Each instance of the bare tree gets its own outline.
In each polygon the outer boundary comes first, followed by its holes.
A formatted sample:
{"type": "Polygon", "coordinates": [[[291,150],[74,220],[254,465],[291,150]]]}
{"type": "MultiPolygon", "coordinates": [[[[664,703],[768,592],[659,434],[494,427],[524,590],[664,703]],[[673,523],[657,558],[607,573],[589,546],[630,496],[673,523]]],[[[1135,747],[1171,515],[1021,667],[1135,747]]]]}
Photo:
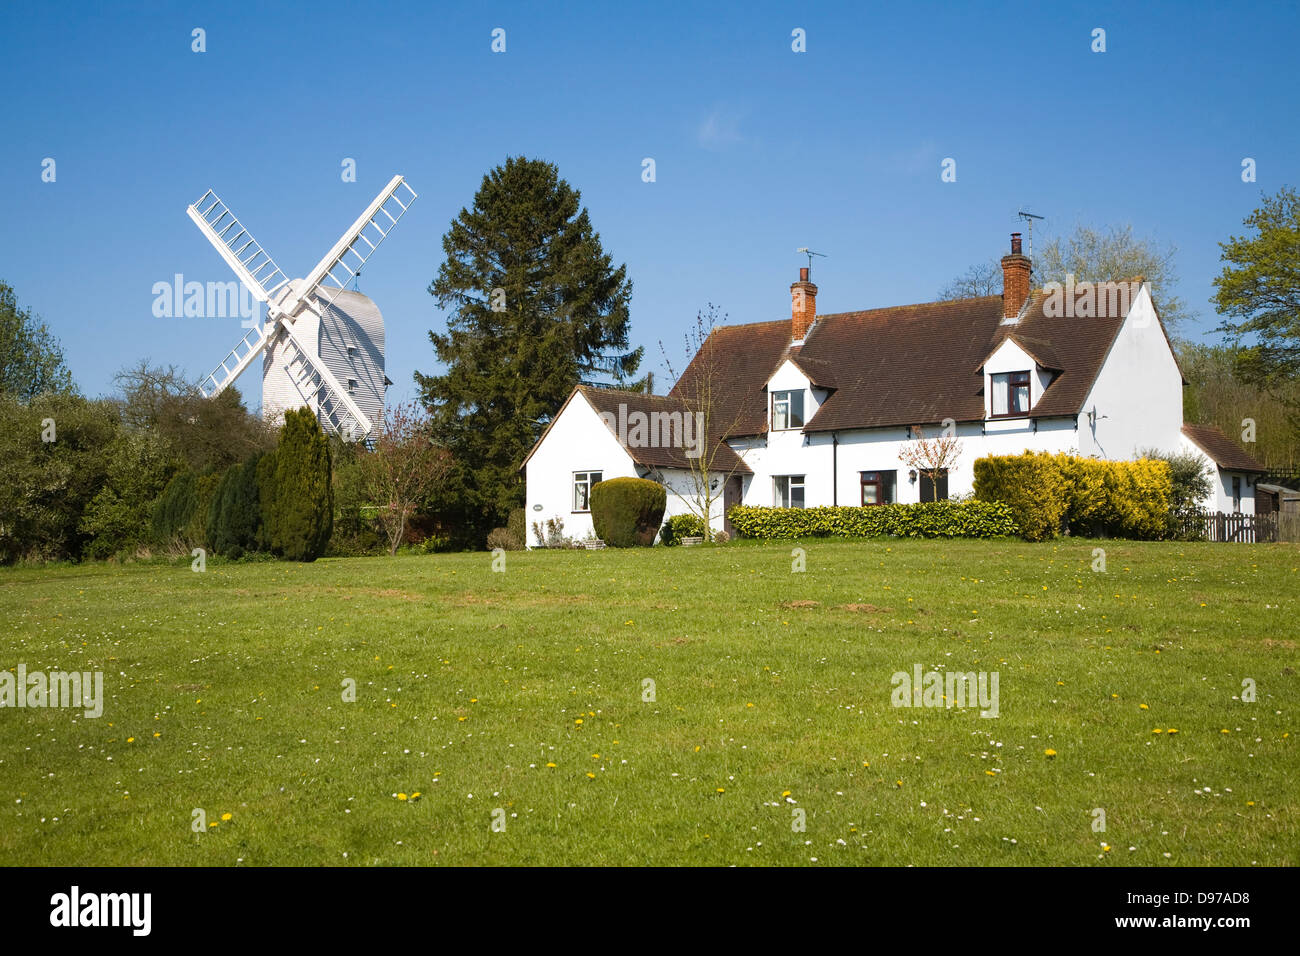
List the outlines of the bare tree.
{"type": "Polygon", "coordinates": [[[738,426],[743,414],[743,404],[735,401],[733,391],[722,380],[726,354],[713,335],[716,326],[726,323],[726,314],[719,315],[718,308],[709,302],[705,311],[698,312],[694,325],[685,336],[685,348],[689,363],[682,375],[678,376],[663,344],[659,344],[669,376],[677,381],[672,392],[683,401],[684,413],[695,421],[695,438],[699,452],[697,456],[685,456],[688,493],[669,488],[670,492],[683,502],[688,511],[701,519],[705,541],[712,542],[714,535],[710,520],[714,503],[724,494],[727,482],[743,467],[743,452],[736,452],[723,440],[738,426]]]}
{"type": "Polygon", "coordinates": [[[938,481],[944,472],[954,467],[959,459],[962,451],[961,440],[951,435],[939,435],[933,438],[927,438],[920,427],[916,426],[913,431],[914,439],[900,448],[899,460],[909,468],[915,468],[930,479],[933,492],[937,501],[938,481]]]}
{"type": "MultiPolygon", "coordinates": [[[[1069,235],[1041,239],[1033,258],[1033,286],[1041,287],[1050,282],[1065,284],[1068,275],[1073,275],[1076,283],[1116,281],[1142,276],[1149,282],[1163,322],[1171,332],[1194,315],[1172,292],[1178,281],[1175,261],[1176,247],[1160,245],[1154,238],[1135,236],[1132,225],[1110,226],[1103,229],[1079,224],[1069,235]]],[[[972,266],[940,291],[940,300],[948,300],[1001,294],[1003,281],[1000,258],[972,266]]]]}
{"type": "Polygon", "coordinates": [[[964,273],[956,278],[940,291],[939,296],[940,301],[992,296],[1002,294],[1003,277],[1000,261],[995,259],[984,263],[973,265],[964,273]]]}
{"type": "Polygon", "coordinates": [[[391,555],[395,555],[402,541],[408,520],[418,507],[450,473],[452,462],[451,453],[433,444],[429,419],[420,414],[417,404],[409,403],[390,407],[373,449],[362,457],[363,481],[367,494],[378,506],[378,517],[388,539],[391,555]]]}

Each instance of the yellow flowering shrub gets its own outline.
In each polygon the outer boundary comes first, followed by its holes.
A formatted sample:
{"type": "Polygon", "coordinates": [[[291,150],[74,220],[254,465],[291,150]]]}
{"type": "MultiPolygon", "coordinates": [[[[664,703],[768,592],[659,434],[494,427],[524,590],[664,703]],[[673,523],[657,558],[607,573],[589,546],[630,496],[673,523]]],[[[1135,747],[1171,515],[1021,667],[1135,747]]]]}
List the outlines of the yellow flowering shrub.
{"type": "Polygon", "coordinates": [[[1173,488],[1168,464],[1162,460],[1110,461],[1042,452],[1027,452],[1016,456],[987,456],[974,462],[974,491],[976,499],[1001,502],[1010,507],[1022,535],[1028,540],[1044,540],[1063,533],[1145,539],[1159,538],[1166,532],[1173,488]]]}

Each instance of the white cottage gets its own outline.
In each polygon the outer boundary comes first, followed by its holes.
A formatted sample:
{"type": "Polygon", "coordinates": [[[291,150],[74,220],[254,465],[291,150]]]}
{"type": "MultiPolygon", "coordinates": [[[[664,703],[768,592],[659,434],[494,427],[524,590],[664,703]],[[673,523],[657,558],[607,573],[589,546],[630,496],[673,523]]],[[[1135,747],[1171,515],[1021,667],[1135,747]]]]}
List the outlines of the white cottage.
{"type": "Polygon", "coordinates": [[[653,477],[669,488],[669,514],[695,510],[688,464],[693,440],[721,443],[710,482],[719,494],[711,517],[714,528],[727,528],[725,510],[734,504],[798,507],[918,502],[971,493],[976,458],[1033,450],[1127,461],[1145,449],[1198,450],[1215,474],[1216,491],[1203,504],[1208,510],[1253,511],[1253,482],[1263,468],[1215,428],[1182,424],[1182,372],[1143,279],[1031,289],[1031,265],[1014,233],[1011,253],[1003,258],[1003,295],[821,315],[816,312],[817,290],[805,268],[791,288],[791,317],[782,320],[716,328],[668,396],[649,396],[579,386],[557,413],[525,461],[529,522],[561,517],[569,536],[590,535],[589,493],[592,483],[617,476],[653,477]],[[916,437],[942,433],[960,438],[961,457],[935,481],[900,462],[900,451],[916,437]],[[715,397],[708,437],[673,427],[707,388],[715,397]]]}

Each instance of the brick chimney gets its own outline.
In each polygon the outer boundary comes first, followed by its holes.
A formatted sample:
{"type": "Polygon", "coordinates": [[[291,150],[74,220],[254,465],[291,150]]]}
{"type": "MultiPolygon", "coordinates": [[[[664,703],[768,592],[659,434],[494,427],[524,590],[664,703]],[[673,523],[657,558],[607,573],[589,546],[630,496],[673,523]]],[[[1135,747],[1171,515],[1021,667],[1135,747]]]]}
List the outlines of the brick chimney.
{"type": "Polygon", "coordinates": [[[1021,233],[1011,233],[1011,253],[1001,259],[1004,279],[1003,302],[1003,322],[1013,322],[1017,320],[1021,309],[1030,293],[1031,260],[1022,253],[1021,233]]]}
{"type": "Polygon", "coordinates": [[[809,268],[801,266],[799,281],[791,284],[792,308],[792,341],[802,341],[816,319],[816,297],[818,289],[809,279],[809,268]]]}

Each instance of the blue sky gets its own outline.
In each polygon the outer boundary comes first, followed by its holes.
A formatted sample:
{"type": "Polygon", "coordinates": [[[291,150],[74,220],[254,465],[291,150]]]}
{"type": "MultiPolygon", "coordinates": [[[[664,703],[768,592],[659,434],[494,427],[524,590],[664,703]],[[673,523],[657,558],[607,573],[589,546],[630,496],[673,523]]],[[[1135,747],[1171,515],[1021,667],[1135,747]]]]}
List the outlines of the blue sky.
{"type": "MultiPolygon", "coordinates": [[[[1035,238],[1082,224],[1119,224],[1178,247],[1179,295],[1201,314],[1196,334],[1218,324],[1208,300],[1222,242],[1268,191],[1300,182],[1295,58],[1300,13],[1294,4],[819,4],[274,4],[5,4],[0,12],[0,66],[6,94],[0,107],[0,275],[56,332],[83,392],[107,393],[115,371],[144,357],[202,375],[242,336],[238,318],[154,318],[152,286],[177,274],[202,282],[232,278],[184,210],[212,186],[290,275],[304,275],[394,173],[404,174],[421,197],[365,270],[360,285],[386,316],[391,401],[415,397],[412,371],[438,368],[427,334],[447,321],[426,289],[441,263],[441,236],[490,168],[514,153],[551,160],[580,192],[606,248],[634,280],[631,339],[647,347],[647,366],[663,376],[659,340],[679,362],[686,327],[709,301],[740,323],[786,317],[803,245],[828,254],[815,265],[820,313],[925,301],[970,265],[1004,253],[1020,207],[1046,215],[1035,238]],[[1257,183],[1241,182],[1242,158],[1257,160],[1257,183]],[[940,182],[943,158],[956,159],[957,182],[940,182]],[[491,53],[491,30],[506,29],[506,53],[491,53]],[[342,159],[356,159],[357,183],[341,181],[342,159]],[[1093,28],[1106,29],[1106,53],[1091,52],[1093,28]],[[792,52],[792,29],[806,30],[807,53],[792,52]],[[191,52],[193,28],[206,30],[206,53],[191,52]],[[656,160],[656,182],[641,181],[643,158],[656,160]],[[40,179],[45,157],[56,160],[56,182],[40,179]]],[[[255,405],[261,390],[254,370],[240,388],[255,405]]]]}

